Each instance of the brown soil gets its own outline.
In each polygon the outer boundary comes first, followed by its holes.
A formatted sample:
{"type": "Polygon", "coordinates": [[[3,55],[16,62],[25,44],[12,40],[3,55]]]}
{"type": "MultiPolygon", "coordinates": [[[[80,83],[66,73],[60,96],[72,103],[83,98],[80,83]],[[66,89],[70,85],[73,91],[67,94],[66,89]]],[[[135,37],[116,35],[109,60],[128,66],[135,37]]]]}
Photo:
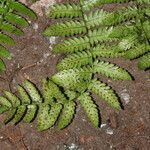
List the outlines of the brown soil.
{"type": "MultiPolygon", "coordinates": [[[[137,61],[126,61],[122,59],[119,59],[111,61],[129,70],[135,78],[135,80],[127,82],[121,81],[113,81],[103,77],[103,80],[113,87],[122,98],[122,101],[124,105],[124,111],[116,112],[98,99],[96,97],[96,103],[101,107],[102,127],[98,129],[94,129],[89,123],[83,111],[80,107],[77,110],[76,116],[72,124],[67,128],[61,131],[54,128],[43,132],[38,132],[34,124],[25,124],[21,123],[16,126],[2,126],[0,130],[0,150],[71,150],[107,150],[111,149],[118,150],[149,150],[150,144],[150,102],[149,104],[150,96],[150,84],[149,71],[146,72],[137,70],[137,61]]],[[[0,76],[0,91],[7,90],[16,91],[16,84],[23,82],[27,78],[34,82],[40,87],[40,81],[44,78],[50,76],[55,73],[55,66],[61,56],[54,56],[49,49],[49,40],[42,36],[41,33],[50,22],[51,21],[44,16],[39,18],[36,22],[32,23],[30,27],[24,30],[26,34],[20,38],[14,37],[17,43],[16,47],[10,48],[13,55],[13,59],[7,62],[7,73],[0,76]],[[33,25],[35,28],[38,23],[38,29],[34,29],[33,25]]],[[[0,119],[1,121],[5,115],[0,115],[0,119]]]]}

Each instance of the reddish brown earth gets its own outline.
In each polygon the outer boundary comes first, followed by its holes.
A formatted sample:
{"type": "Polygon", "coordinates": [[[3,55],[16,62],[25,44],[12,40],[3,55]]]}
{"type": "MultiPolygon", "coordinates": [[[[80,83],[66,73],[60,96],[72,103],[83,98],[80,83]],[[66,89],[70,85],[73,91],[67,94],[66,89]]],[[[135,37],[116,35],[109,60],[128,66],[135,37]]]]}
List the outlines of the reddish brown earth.
{"type": "MultiPolygon", "coordinates": [[[[101,77],[103,80],[113,87],[122,98],[121,100],[124,106],[124,110],[116,112],[96,97],[96,103],[100,106],[102,127],[98,129],[94,129],[89,123],[83,111],[79,106],[73,123],[67,128],[61,131],[60,131],[55,128],[42,132],[38,132],[36,129],[35,124],[25,124],[21,123],[16,126],[7,125],[7,126],[2,125],[0,131],[0,150],[107,150],[111,149],[118,150],[150,150],[150,91],[149,93],[150,85],[150,72],[139,71],[137,68],[137,61],[126,61],[122,59],[116,59],[116,60],[109,60],[129,70],[136,79],[133,81],[113,81],[103,77],[101,77]]],[[[54,56],[49,49],[50,41],[40,34],[51,21],[43,15],[35,23],[31,22],[31,26],[25,30],[25,35],[20,38],[14,37],[16,41],[17,45],[10,49],[13,55],[13,59],[7,62],[7,72],[0,76],[0,93],[4,90],[11,90],[12,92],[16,92],[16,84],[21,83],[27,78],[34,82],[40,87],[40,81],[44,78],[50,76],[56,72],[55,66],[61,56],[54,56]]],[[[0,115],[0,120],[4,119],[4,115],[0,115]]]]}

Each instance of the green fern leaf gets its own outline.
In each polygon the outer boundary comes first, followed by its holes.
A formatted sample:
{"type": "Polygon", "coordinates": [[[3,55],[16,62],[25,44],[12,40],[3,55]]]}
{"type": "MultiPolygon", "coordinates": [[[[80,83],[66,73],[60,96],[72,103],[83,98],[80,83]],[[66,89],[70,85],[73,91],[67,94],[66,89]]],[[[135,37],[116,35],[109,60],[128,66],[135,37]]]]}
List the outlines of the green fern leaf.
{"type": "Polygon", "coordinates": [[[12,120],[10,121],[14,124],[16,124],[20,122],[23,118],[26,112],[27,108],[25,105],[21,105],[23,106],[19,106],[12,120]]]}
{"type": "Polygon", "coordinates": [[[38,129],[39,131],[43,131],[48,129],[54,125],[59,115],[62,108],[61,104],[55,104],[55,105],[50,107],[50,105],[46,105],[40,106],[40,110],[39,110],[40,112],[38,118],[38,129]]]}
{"type": "Polygon", "coordinates": [[[24,115],[23,120],[25,123],[29,123],[33,121],[35,118],[38,110],[38,106],[34,104],[35,105],[28,105],[27,108],[26,114],[24,115]]]}
{"type": "Polygon", "coordinates": [[[83,51],[85,49],[89,49],[91,47],[91,43],[93,45],[99,42],[103,43],[104,42],[113,41],[117,39],[115,38],[109,38],[110,33],[111,35],[112,29],[112,28],[108,29],[102,29],[91,31],[89,31],[88,37],[86,36],[78,38],[75,37],[75,38],[70,39],[66,40],[61,43],[56,45],[53,50],[56,53],[71,53],[79,51],[83,51]]]}
{"type": "Polygon", "coordinates": [[[125,53],[123,48],[122,48],[117,45],[118,46],[114,45],[115,46],[111,45],[113,46],[105,45],[97,45],[91,52],[93,56],[93,58],[99,57],[108,58],[117,58],[125,55],[123,54],[125,53]]]}
{"type": "Polygon", "coordinates": [[[66,17],[70,17],[70,18],[82,16],[82,13],[80,5],[76,4],[57,4],[55,5],[54,5],[48,9],[47,14],[48,17],[57,18],[66,17]]]}
{"type": "Polygon", "coordinates": [[[10,1],[9,7],[13,10],[14,10],[23,14],[27,16],[28,17],[32,17],[30,18],[36,19],[36,15],[35,14],[32,10],[28,8],[24,5],[21,3],[13,1],[10,1]]]}
{"type": "Polygon", "coordinates": [[[20,27],[27,27],[29,25],[27,20],[16,14],[9,12],[11,13],[7,13],[5,17],[5,20],[11,23],[20,27]]]}
{"type": "Polygon", "coordinates": [[[97,26],[108,26],[117,25],[123,23],[127,20],[130,20],[136,17],[139,17],[137,13],[138,9],[136,7],[134,8],[128,7],[130,8],[126,8],[116,11],[115,11],[111,13],[109,13],[103,10],[97,10],[94,12],[90,12],[90,14],[88,15],[84,15],[84,19],[86,23],[87,28],[90,29],[97,26]]]}
{"type": "Polygon", "coordinates": [[[141,56],[147,52],[150,51],[150,47],[146,47],[145,44],[140,44],[142,45],[138,45],[133,49],[129,50],[125,53],[124,57],[128,59],[134,59],[139,57],[140,56],[141,56]]]}
{"type": "MultiPolygon", "coordinates": [[[[48,104],[53,104],[54,102],[54,95],[52,91],[51,92],[51,88],[48,81],[49,80],[44,79],[42,80],[43,90],[43,94],[44,102],[48,104]]],[[[54,89],[53,88],[53,90],[54,90],[54,89]]]]}
{"type": "Polygon", "coordinates": [[[0,72],[4,72],[6,69],[6,67],[3,61],[1,59],[0,62],[0,72]]]}
{"type": "Polygon", "coordinates": [[[21,100],[23,104],[30,104],[31,102],[31,101],[30,97],[25,89],[20,85],[18,85],[18,88],[17,88],[20,95],[21,96],[21,100]]]}
{"type": "Polygon", "coordinates": [[[122,3],[132,1],[130,0],[80,0],[80,2],[82,6],[82,10],[85,11],[91,10],[93,8],[97,6],[100,6],[105,4],[122,3]]]}
{"type": "Polygon", "coordinates": [[[13,119],[17,111],[17,108],[14,108],[8,112],[8,114],[4,120],[4,123],[7,124],[13,119]]]}
{"type": "Polygon", "coordinates": [[[93,72],[98,73],[100,73],[106,75],[106,76],[116,80],[132,80],[132,78],[129,73],[125,70],[115,65],[108,62],[100,61],[101,62],[96,61],[93,66],[93,72]]]}
{"type": "Polygon", "coordinates": [[[2,57],[6,58],[11,59],[11,55],[9,51],[4,47],[0,45],[0,57],[2,57]]]}
{"type": "Polygon", "coordinates": [[[57,64],[57,68],[59,71],[69,69],[75,68],[79,68],[85,65],[92,65],[93,63],[93,59],[95,59],[97,57],[114,58],[116,58],[124,55],[124,52],[122,52],[123,50],[117,46],[112,47],[103,45],[104,46],[100,45],[99,45],[97,46],[90,51],[86,51],[74,53],[69,55],[67,55],[67,57],[63,59],[60,63],[57,64]]]}
{"type": "Polygon", "coordinates": [[[71,122],[73,118],[75,113],[75,107],[76,109],[75,105],[76,106],[75,102],[71,101],[68,101],[65,105],[64,103],[63,112],[62,110],[62,115],[61,115],[57,126],[58,126],[59,129],[62,129],[68,126],[71,122]]]}
{"type": "Polygon", "coordinates": [[[78,22],[80,21],[67,21],[63,23],[57,23],[52,25],[45,30],[43,34],[46,36],[71,36],[77,34],[86,33],[87,31],[85,25],[86,24],[82,21],[78,22]]]}
{"type": "Polygon", "coordinates": [[[2,96],[0,96],[0,106],[6,106],[7,108],[11,108],[12,106],[11,102],[6,98],[2,96]]]}
{"type": "Polygon", "coordinates": [[[24,32],[22,30],[11,24],[6,22],[3,22],[1,26],[0,27],[1,30],[4,31],[14,34],[20,36],[24,34],[24,32]]]}
{"type": "Polygon", "coordinates": [[[0,106],[0,114],[4,113],[10,109],[6,106],[0,106]]]}
{"type": "Polygon", "coordinates": [[[89,39],[86,35],[85,37],[75,38],[77,37],[67,40],[66,40],[61,43],[56,45],[53,50],[55,53],[74,53],[72,52],[82,51],[84,49],[89,49],[90,47],[89,39]]]}
{"type": "Polygon", "coordinates": [[[70,69],[75,68],[79,68],[84,65],[88,64],[92,64],[93,62],[92,53],[88,52],[86,52],[82,51],[84,52],[80,52],[73,54],[69,55],[59,63],[57,65],[57,69],[60,70],[70,69]]]}
{"type": "Polygon", "coordinates": [[[83,11],[87,11],[91,9],[95,6],[99,4],[100,0],[80,0],[80,5],[81,3],[82,9],[83,11]]]}
{"type": "Polygon", "coordinates": [[[143,57],[141,57],[139,61],[138,66],[141,70],[144,70],[150,68],[150,53],[145,54],[143,57]]]}
{"type": "MultiPolygon", "coordinates": [[[[0,3],[0,56],[3,57],[10,59],[10,53],[1,45],[5,44],[3,45],[7,44],[13,46],[15,45],[15,43],[13,39],[7,35],[5,34],[8,33],[9,33],[20,36],[21,35],[25,34],[24,33],[20,28],[21,27],[26,27],[29,25],[28,21],[22,16],[26,16],[32,18],[36,18],[36,16],[34,12],[28,8],[23,4],[14,0],[1,0],[0,3]]],[[[5,67],[3,62],[1,60],[0,65],[0,71],[5,71],[5,67]]]]}
{"type": "MultiPolygon", "coordinates": [[[[124,8],[120,10],[114,11],[116,12],[110,13],[112,14],[108,16],[104,22],[104,25],[109,25],[107,26],[112,25],[117,25],[122,23],[123,24],[126,22],[124,21],[134,20],[135,18],[139,18],[139,16],[137,12],[140,11],[136,8],[138,7],[131,7],[129,6],[128,8],[124,8]]],[[[142,13],[141,14],[142,16],[142,13]]]]}
{"type": "Polygon", "coordinates": [[[148,0],[137,0],[137,3],[142,4],[150,4],[150,1],[148,0]]]}
{"type": "Polygon", "coordinates": [[[89,119],[93,125],[95,127],[99,127],[99,123],[100,123],[98,110],[96,104],[95,105],[91,97],[91,95],[90,97],[88,93],[83,93],[82,95],[78,97],[78,99],[80,103],[84,109],[89,119]]]}
{"type": "Polygon", "coordinates": [[[78,93],[74,91],[69,90],[65,90],[65,93],[69,99],[70,100],[74,100],[77,96],[78,98],[78,93]]]}
{"type": "Polygon", "coordinates": [[[118,98],[113,90],[108,86],[106,84],[96,80],[92,80],[90,85],[89,86],[89,90],[93,91],[93,92],[99,96],[104,100],[112,107],[116,109],[120,109],[121,108],[120,106],[120,102],[119,104],[118,98]]]}
{"type": "Polygon", "coordinates": [[[2,43],[3,44],[7,44],[13,46],[15,45],[15,43],[13,39],[6,35],[0,32],[0,45],[2,43]]]}
{"type": "Polygon", "coordinates": [[[33,83],[28,80],[27,79],[24,83],[24,86],[27,91],[29,94],[31,98],[34,103],[41,103],[42,102],[42,98],[39,92],[39,91],[33,83]]]}
{"type": "Polygon", "coordinates": [[[94,12],[90,12],[90,14],[88,15],[84,15],[84,19],[86,23],[87,28],[90,29],[93,27],[103,25],[105,21],[111,14],[106,12],[107,11],[101,10],[97,10],[94,12]]]}
{"type": "Polygon", "coordinates": [[[85,85],[88,84],[88,81],[91,80],[92,75],[91,71],[92,72],[91,68],[78,69],[74,68],[75,69],[64,70],[58,73],[53,76],[52,77],[52,81],[61,86],[66,88],[67,89],[71,89],[73,90],[78,89],[79,91],[79,87],[84,89],[85,88],[87,87],[85,86],[86,87],[81,87],[81,85],[79,84],[83,83],[84,80],[85,85]]]}
{"type": "Polygon", "coordinates": [[[11,103],[13,107],[18,107],[21,103],[20,99],[16,96],[10,92],[6,91],[4,91],[4,93],[6,97],[11,103]]]}
{"type": "Polygon", "coordinates": [[[59,87],[53,82],[50,80],[49,79],[48,84],[49,88],[51,91],[54,98],[56,98],[58,103],[62,103],[62,105],[65,101],[66,103],[66,99],[67,100],[65,96],[61,91],[59,87]]]}

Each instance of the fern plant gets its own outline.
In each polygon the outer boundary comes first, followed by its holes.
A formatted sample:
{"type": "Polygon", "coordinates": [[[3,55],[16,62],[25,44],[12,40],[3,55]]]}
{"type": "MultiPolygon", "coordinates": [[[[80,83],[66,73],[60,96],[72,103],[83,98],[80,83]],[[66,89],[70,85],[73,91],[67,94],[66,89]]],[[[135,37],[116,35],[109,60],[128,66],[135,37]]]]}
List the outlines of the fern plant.
{"type": "Polygon", "coordinates": [[[18,36],[23,35],[23,30],[22,32],[21,28],[27,27],[29,24],[25,17],[29,17],[33,19],[37,18],[36,17],[35,13],[31,10],[21,3],[16,1],[17,0],[0,0],[0,59],[0,71],[4,71],[6,68],[4,63],[2,59],[3,58],[11,58],[11,54],[10,53],[6,47],[9,46],[14,46],[15,44],[14,40],[10,37],[10,33],[12,36],[13,34],[18,36]]]}
{"type": "Polygon", "coordinates": [[[47,130],[48,129],[52,127],[56,124],[60,130],[69,125],[74,116],[76,104],[74,100],[73,100],[76,95],[75,93],[70,91],[66,91],[66,94],[63,94],[60,88],[54,83],[49,79],[45,80],[43,80],[43,89],[41,93],[39,90],[31,81],[27,80],[24,82],[23,86],[19,85],[18,86],[18,94],[21,96],[18,96],[10,92],[6,91],[4,91],[4,95],[0,97],[0,112],[1,114],[5,112],[6,113],[7,111],[7,115],[4,121],[5,124],[9,123],[9,122],[15,125],[22,121],[22,122],[27,123],[33,122],[36,118],[37,122],[37,127],[39,131],[47,130]],[[69,92],[69,96],[67,98],[67,96],[69,92]]]}
{"type": "MultiPolygon", "coordinates": [[[[47,14],[52,18],[73,18],[73,20],[66,21],[54,24],[47,28],[44,33],[47,36],[68,36],[81,35],[80,37],[78,36],[67,39],[62,42],[54,47],[54,52],[59,53],[73,53],[58,66],[71,63],[67,60],[71,60],[70,61],[74,58],[80,59],[81,57],[86,60],[94,57],[117,57],[121,56],[128,59],[134,59],[139,58],[139,68],[144,70],[149,68],[150,64],[148,60],[150,51],[150,20],[149,22],[150,12],[149,8],[150,0],[93,0],[95,1],[87,0],[80,0],[80,2],[76,4],[56,4],[50,8],[47,14]],[[125,4],[119,9],[109,12],[102,9],[92,10],[97,6],[102,6],[105,4],[111,4],[114,3],[120,3],[125,4]]],[[[88,61],[83,63],[88,64],[88,61]]]]}
{"type": "Polygon", "coordinates": [[[51,25],[42,33],[46,36],[58,36],[63,37],[64,41],[62,41],[54,46],[53,51],[55,53],[62,53],[67,56],[57,64],[58,73],[57,73],[51,77],[51,80],[62,88],[73,91],[78,94],[77,98],[79,102],[82,106],[94,127],[98,127],[100,122],[99,111],[98,107],[93,100],[91,93],[95,93],[105,101],[112,107],[118,110],[122,108],[118,97],[115,92],[111,87],[99,80],[96,76],[96,74],[100,74],[104,75],[109,78],[116,80],[132,80],[131,75],[124,69],[105,60],[105,58],[116,58],[120,57],[125,56],[127,50],[133,46],[135,40],[137,43],[137,30],[134,26],[129,23],[125,23],[137,17],[137,8],[133,7],[124,8],[111,12],[104,11],[103,9],[93,9],[99,6],[103,6],[104,4],[115,3],[124,3],[128,1],[124,0],[81,0],[77,3],[67,4],[57,4],[49,8],[47,15],[53,19],[62,18],[66,21],[60,21],[51,25]]]}

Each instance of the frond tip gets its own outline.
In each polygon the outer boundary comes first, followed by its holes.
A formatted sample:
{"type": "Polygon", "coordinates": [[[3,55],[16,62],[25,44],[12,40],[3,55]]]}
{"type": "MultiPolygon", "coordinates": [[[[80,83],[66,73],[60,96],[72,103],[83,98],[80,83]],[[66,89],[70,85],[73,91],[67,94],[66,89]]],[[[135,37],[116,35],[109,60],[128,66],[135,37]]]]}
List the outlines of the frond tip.
{"type": "Polygon", "coordinates": [[[150,68],[150,53],[145,54],[143,57],[141,57],[139,61],[138,66],[141,70],[145,70],[149,68],[150,68]]]}
{"type": "Polygon", "coordinates": [[[100,73],[106,75],[106,76],[111,78],[115,80],[132,80],[132,78],[130,74],[125,70],[115,65],[108,62],[100,61],[98,61],[100,62],[96,61],[93,66],[93,71],[96,73],[100,73]]]}
{"type": "Polygon", "coordinates": [[[47,11],[47,15],[48,17],[57,18],[66,17],[70,17],[70,18],[82,16],[82,12],[80,6],[77,4],[58,4],[51,6],[47,11]]]}
{"type": "Polygon", "coordinates": [[[108,86],[106,84],[94,79],[95,80],[92,80],[88,88],[89,89],[93,92],[99,96],[104,100],[112,107],[116,109],[120,109],[121,108],[120,105],[119,100],[114,91],[108,86]]]}
{"type": "Polygon", "coordinates": [[[95,105],[92,99],[88,93],[83,93],[82,95],[78,97],[78,99],[80,103],[84,109],[90,121],[93,125],[93,126],[97,128],[98,126],[99,128],[100,119],[98,110],[96,104],[95,105]]]}

